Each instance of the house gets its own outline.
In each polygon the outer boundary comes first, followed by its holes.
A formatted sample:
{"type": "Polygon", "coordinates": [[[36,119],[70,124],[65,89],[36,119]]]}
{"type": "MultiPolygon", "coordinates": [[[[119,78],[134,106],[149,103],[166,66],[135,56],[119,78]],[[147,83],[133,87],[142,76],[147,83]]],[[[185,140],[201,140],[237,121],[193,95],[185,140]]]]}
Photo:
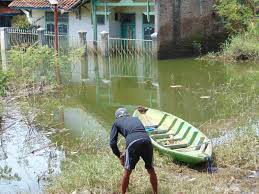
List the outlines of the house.
{"type": "MultiPolygon", "coordinates": [[[[100,39],[100,32],[105,31],[109,32],[109,36],[115,38],[138,39],[151,39],[150,35],[155,32],[155,16],[154,7],[155,3],[150,0],[138,0],[134,1],[130,0],[110,0],[106,1],[102,0],[59,0],[58,8],[60,9],[58,23],[59,33],[65,35],[73,36],[77,37],[79,31],[87,31],[87,40],[96,40],[100,39]]],[[[30,13],[30,21],[32,21],[33,25],[43,27],[48,31],[54,32],[54,17],[53,8],[47,0],[14,0],[9,6],[10,8],[27,11],[30,13]]]]}
{"type": "MultiPolygon", "coordinates": [[[[109,32],[109,38],[134,39],[151,39],[150,35],[156,31],[158,35],[157,52],[159,58],[170,58],[182,56],[192,55],[200,51],[205,52],[215,50],[219,47],[226,37],[224,29],[222,24],[214,10],[214,6],[215,0],[122,0],[58,0],[58,6],[60,11],[59,18],[59,30],[60,34],[67,35],[71,37],[78,37],[78,31],[87,31],[87,40],[100,40],[100,32],[105,31],[109,32]]],[[[48,0],[13,0],[9,7],[15,9],[21,10],[29,12],[30,21],[35,25],[43,27],[52,32],[54,31],[54,18],[53,9],[48,0]]]]}
{"type": "Polygon", "coordinates": [[[0,27],[11,27],[12,25],[12,20],[13,16],[23,13],[21,11],[9,8],[8,5],[12,0],[0,0],[0,27]]]}

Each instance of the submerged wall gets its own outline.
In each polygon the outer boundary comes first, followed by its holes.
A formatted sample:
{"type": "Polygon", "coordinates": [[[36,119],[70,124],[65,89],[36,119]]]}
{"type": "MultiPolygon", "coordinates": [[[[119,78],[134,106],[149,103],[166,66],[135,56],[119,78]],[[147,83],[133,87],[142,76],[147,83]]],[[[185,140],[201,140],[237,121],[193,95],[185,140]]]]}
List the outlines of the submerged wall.
{"type": "Polygon", "coordinates": [[[223,27],[218,18],[216,14],[213,10],[214,0],[160,0],[159,13],[159,32],[158,57],[162,59],[165,58],[171,58],[184,56],[188,56],[217,49],[222,41],[225,37],[223,27]]]}

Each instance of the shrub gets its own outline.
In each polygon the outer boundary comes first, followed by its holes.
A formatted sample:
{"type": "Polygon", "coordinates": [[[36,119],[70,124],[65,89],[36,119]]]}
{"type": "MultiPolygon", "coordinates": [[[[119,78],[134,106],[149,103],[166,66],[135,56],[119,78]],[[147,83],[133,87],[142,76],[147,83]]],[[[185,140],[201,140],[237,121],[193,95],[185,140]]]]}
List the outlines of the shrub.
{"type": "Polygon", "coordinates": [[[215,7],[218,13],[223,19],[223,21],[227,30],[231,33],[235,33],[242,32],[246,31],[251,21],[254,17],[256,13],[255,12],[256,5],[259,1],[259,0],[217,0],[215,7]]]}
{"type": "Polygon", "coordinates": [[[14,16],[12,20],[12,26],[16,28],[25,29],[27,29],[31,27],[31,25],[28,20],[26,16],[24,15],[16,15],[18,16],[14,16]]]}

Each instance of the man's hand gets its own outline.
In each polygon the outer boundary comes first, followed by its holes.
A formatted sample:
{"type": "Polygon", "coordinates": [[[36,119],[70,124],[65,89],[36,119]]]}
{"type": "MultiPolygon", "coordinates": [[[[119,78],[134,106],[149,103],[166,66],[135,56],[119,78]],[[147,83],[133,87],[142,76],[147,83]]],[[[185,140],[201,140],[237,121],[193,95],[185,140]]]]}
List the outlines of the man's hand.
{"type": "Polygon", "coordinates": [[[124,163],[125,159],[124,161],[125,157],[125,153],[120,153],[120,159],[119,157],[121,165],[124,166],[124,163]]]}

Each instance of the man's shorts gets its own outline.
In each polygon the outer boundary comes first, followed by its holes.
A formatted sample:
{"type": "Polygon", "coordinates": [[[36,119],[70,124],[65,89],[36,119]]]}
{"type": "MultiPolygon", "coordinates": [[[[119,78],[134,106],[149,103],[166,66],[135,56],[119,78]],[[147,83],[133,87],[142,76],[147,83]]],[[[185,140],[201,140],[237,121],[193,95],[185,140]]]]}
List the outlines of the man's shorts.
{"type": "Polygon", "coordinates": [[[134,141],[131,142],[128,146],[126,150],[125,159],[125,163],[124,165],[125,169],[129,170],[133,170],[135,167],[140,158],[140,157],[144,160],[146,169],[150,169],[153,168],[153,147],[150,139],[148,138],[141,138],[143,139],[138,139],[134,141]]]}

